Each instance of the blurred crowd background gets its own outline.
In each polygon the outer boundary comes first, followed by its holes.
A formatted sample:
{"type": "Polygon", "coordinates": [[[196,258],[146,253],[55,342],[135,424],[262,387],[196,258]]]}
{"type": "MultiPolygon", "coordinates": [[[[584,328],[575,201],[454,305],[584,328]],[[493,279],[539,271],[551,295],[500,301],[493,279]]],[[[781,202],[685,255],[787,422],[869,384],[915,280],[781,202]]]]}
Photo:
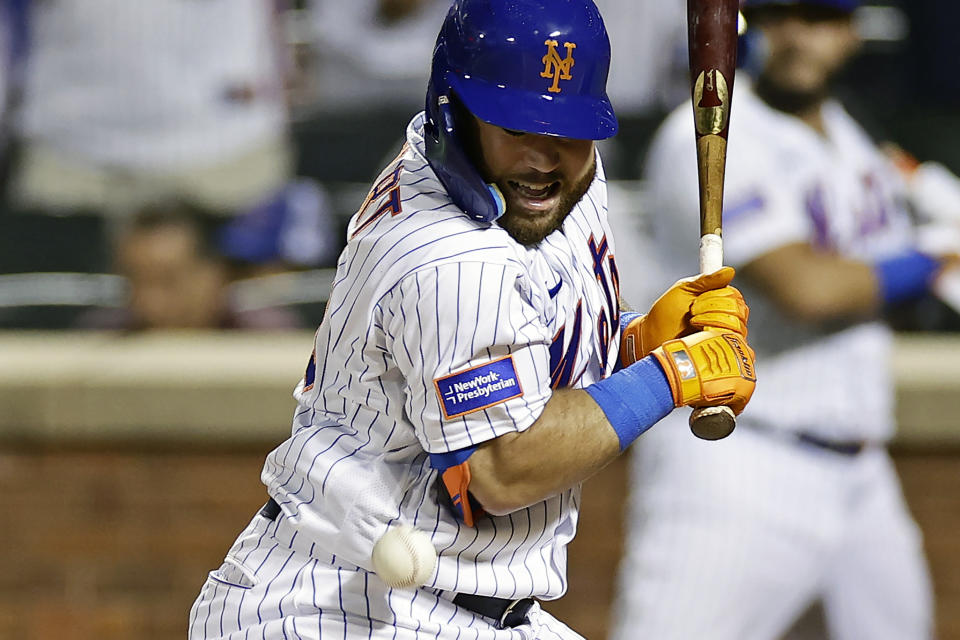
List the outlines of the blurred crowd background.
{"type": "MultiPolygon", "coordinates": [[[[433,42],[450,0],[0,0],[0,487],[6,523],[0,531],[0,638],[182,638],[190,601],[231,540],[265,498],[258,476],[265,453],[289,434],[290,393],[310,353],[310,333],[320,322],[347,224],[380,169],[399,149],[407,123],[423,106],[433,42]],[[151,329],[226,329],[153,341],[151,329]],[[303,330],[237,341],[264,333],[237,330],[303,330]]],[[[849,110],[877,137],[960,174],[960,75],[956,68],[960,4],[955,0],[871,0],[856,15],[865,48],[842,80],[840,92],[849,110]]],[[[609,89],[620,120],[621,133],[602,147],[611,189],[611,206],[642,229],[645,205],[641,169],[648,141],[663,116],[687,97],[685,0],[598,0],[614,47],[609,89]]],[[[927,345],[905,403],[911,414],[937,417],[940,431],[901,442],[895,453],[909,499],[925,532],[940,603],[960,603],[958,448],[950,415],[957,379],[944,375],[960,345],[927,345]]],[[[583,527],[571,553],[571,591],[556,610],[589,638],[603,638],[617,555],[625,473],[622,460],[585,488],[583,527]]],[[[897,311],[898,327],[944,337],[960,328],[957,314],[932,298],[897,311]]],[[[941,638],[960,638],[960,607],[939,609],[941,638]]],[[[642,259],[643,246],[623,250],[642,259]]]]}
{"type": "MultiPolygon", "coordinates": [[[[333,264],[344,241],[344,226],[382,165],[396,153],[409,118],[421,108],[435,33],[450,0],[19,0],[1,0],[0,31],[0,328],[136,329],[174,327],[269,328],[313,327],[319,322],[333,264]]],[[[894,141],[922,160],[935,160],[960,171],[960,83],[953,40],[960,17],[960,5],[949,0],[881,0],[862,8],[857,20],[867,45],[844,79],[842,92],[850,109],[881,139],[894,141]]],[[[609,88],[621,122],[621,133],[603,149],[609,175],[623,184],[627,208],[643,219],[643,185],[637,182],[647,141],[663,115],[687,97],[684,0],[598,0],[611,34],[614,54],[609,88]]],[[[928,301],[903,316],[905,328],[956,329],[955,317],[928,301]]]]}

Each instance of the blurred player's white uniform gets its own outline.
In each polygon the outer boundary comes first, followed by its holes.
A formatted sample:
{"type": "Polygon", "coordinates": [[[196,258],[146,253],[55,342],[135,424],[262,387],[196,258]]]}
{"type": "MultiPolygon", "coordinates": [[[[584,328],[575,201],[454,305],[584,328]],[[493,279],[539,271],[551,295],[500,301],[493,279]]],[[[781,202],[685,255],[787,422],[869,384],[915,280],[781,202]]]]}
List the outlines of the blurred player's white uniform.
{"type": "Polygon", "coordinates": [[[266,0],[167,0],[163,2],[130,2],[126,0],[51,1],[30,3],[30,45],[17,133],[24,142],[22,166],[13,179],[13,193],[21,205],[46,209],[133,209],[160,198],[183,197],[217,210],[250,206],[282,185],[287,179],[286,110],[282,76],[280,31],[274,4],[266,0]]]}
{"type": "MultiPolygon", "coordinates": [[[[632,499],[614,638],[744,640],[777,638],[814,599],[822,597],[833,639],[910,640],[930,637],[931,595],[918,530],[905,508],[897,477],[883,445],[893,432],[893,389],[890,374],[891,331],[879,320],[841,327],[815,326],[784,315],[762,294],[737,281],[751,309],[749,338],[757,353],[758,388],[732,437],[712,444],[692,439],[681,415],[668,416],[673,425],[654,430],[637,445],[632,464],[632,499]],[[862,452],[853,454],[857,442],[867,443],[862,452]]],[[[837,102],[824,106],[825,137],[760,101],[739,75],[731,123],[724,212],[725,263],[738,267],[776,248],[800,242],[870,263],[910,246],[912,233],[898,174],[837,102]]],[[[672,114],[656,137],[646,162],[651,214],[660,266],[672,273],[696,268],[698,230],[697,177],[690,108],[688,103],[672,114]]],[[[646,292],[624,289],[624,299],[640,305],[646,292]]]]}
{"type": "Polygon", "coordinates": [[[402,156],[382,173],[366,204],[351,221],[348,245],[341,256],[327,315],[317,334],[315,356],[295,394],[299,404],[291,438],[270,454],[261,476],[282,511],[275,520],[257,515],[229,553],[227,563],[209,577],[190,615],[190,638],[257,637],[441,638],[580,638],[535,605],[527,625],[498,631],[488,619],[452,604],[457,591],[513,599],[529,596],[554,599],[566,591],[566,547],[576,529],[580,489],[570,490],[504,517],[482,516],[475,527],[466,527],[449,508],[428,454],[456,451],[511,432],[524,431],[538,418],[555,386],[585,387],[613,371],[619,341],[617,276],[607,219],[606,188],[598,159],[597,178],[558,230],[532,249],[519,244],[502,228],[472,221],[453,204],[423,156],[422,114],[411,123],[402,156]],[[371,571],[370,551],[389,523],[406,522],[428,533],[440,554],[436,571],[424,589],[391,590],[371,571]]]}

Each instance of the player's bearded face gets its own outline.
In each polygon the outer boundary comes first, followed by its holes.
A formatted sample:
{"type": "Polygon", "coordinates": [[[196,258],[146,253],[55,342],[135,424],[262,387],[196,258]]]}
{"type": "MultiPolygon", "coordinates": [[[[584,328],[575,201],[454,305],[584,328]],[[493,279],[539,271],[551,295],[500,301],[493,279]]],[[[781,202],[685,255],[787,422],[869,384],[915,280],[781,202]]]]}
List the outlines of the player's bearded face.
{"type": "Polygon", "coordinates": [[[749,23],[763,32],[768,51],[763,70],[757,84],[757,91],[774,106],[788,112],[799,112],[816,105],[829,94],[831,82],[839,73],[860,44],[849,16],[834,9],[805,5],[785,5],[759,8],[747,16],[749,23]]]}
{"type": "Polygon", "coordinates": [[[588,190],[596,170],[593,141],[562,138],[511,131],[475,119],[472,155],[486,181],[495,184],[501,189],[507,204],[506,213],[497,221],[516,240],[525,245],[535,245],[561,226],[567,215],[588,190]]]}

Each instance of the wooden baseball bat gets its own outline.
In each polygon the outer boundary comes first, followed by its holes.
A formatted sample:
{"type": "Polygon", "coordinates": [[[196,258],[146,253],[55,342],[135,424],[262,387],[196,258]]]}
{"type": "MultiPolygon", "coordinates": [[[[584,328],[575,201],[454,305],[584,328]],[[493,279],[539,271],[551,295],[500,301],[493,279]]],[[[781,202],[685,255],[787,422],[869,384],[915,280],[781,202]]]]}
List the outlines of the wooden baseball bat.
{"type": "MultiPolygon", "coordinates": [[[[722,204],[730,110],[736,64],[739,0],[687,0],[689,61],[698,163],[701,229],[700,233],[699,264],[701,273],[710,273],[722,268],[722,204]]],[[[708,440],[717,440],[727,436],[735,429],[735,416],[728,406],[697,408],[690,416],[690,427],[695,436],[708,440]]]]}

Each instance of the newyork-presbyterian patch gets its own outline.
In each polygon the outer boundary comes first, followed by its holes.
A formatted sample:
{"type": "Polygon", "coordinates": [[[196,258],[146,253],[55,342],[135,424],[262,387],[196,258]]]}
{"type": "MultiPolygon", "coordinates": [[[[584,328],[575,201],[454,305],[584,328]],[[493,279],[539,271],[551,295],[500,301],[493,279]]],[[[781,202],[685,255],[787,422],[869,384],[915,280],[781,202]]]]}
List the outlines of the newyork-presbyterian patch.
{"type": "Polygon", "coordinates": [[[445,418],[450,419],[486,409],[521,395],[522,391],[511,355],[498,360],[481,365],[434,380],[437,392],[445,418]]]}

